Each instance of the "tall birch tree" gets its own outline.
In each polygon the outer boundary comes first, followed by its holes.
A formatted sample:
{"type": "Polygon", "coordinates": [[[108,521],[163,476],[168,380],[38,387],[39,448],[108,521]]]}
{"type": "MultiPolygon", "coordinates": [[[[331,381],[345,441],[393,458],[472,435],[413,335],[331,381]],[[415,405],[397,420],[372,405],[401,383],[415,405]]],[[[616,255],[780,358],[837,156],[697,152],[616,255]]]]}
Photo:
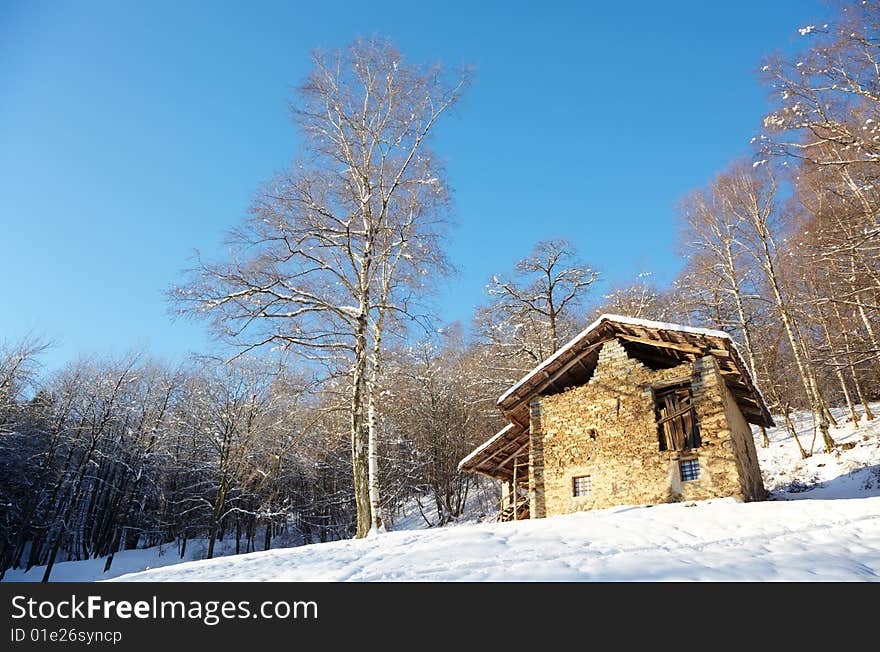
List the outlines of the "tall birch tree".
{"type": "Polygon", "coordinates": [[[380,524],[373,516],[370,492],[368,404],[371,385],[371,340],[376,364],[386,315],[410,312],[411,279],[423,284],[435,271],[440,260],[439,236],[447,194],[443,171],[428,146],[438,119],[458,102],[470,79],[466,69],[451,73],[440,66],[409,63],[387,40],[360,40],[339,51],[314,53],[312,71],[298,91],[291,110],[303,138],[301,159],[261,191],[246,222],[230,237],[231,260],[217,264],[200,264],[187,284],[172,293],[183,311],[208,317],[219,333],[245,350],[272,344],[343,371],[350,385],[349,420],[358,538],[380,524]]]}

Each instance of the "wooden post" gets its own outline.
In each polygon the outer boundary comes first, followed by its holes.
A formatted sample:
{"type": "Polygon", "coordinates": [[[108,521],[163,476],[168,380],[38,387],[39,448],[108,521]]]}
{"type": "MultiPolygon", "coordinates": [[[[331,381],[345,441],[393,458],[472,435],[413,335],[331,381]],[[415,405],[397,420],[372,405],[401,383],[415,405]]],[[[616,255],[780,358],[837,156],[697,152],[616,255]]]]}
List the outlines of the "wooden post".
{"type": "Polygon", "coordinates": [[[518,520],[517,510],[518,499],[516,482],[517,478],[518,458],[514,458],[513,463],[513,473],[510,494],[512,509],[512,520],[518,520]]]}
{"type": "Polygon", "coordinates": [[[506,506],[509,502],[510,498],[510,481],[501,480],[501,499],[499,505],[499,521],[505,521],[505,512],[506,506]]]}

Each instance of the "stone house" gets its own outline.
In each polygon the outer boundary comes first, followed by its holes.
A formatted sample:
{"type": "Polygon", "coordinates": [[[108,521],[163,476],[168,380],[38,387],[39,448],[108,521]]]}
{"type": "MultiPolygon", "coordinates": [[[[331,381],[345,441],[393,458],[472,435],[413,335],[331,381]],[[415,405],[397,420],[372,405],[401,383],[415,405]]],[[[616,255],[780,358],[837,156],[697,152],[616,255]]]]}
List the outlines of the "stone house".
{"type": "Polygon", "coordinates": [[[774,425],[763,399],[730,336],[723,332],[613,315],[604,315],[505,392],[497,402],[509,424],[459,463],[460,471],[480,474],[502,481],[501,520],[535,518],[624,504],[652,504],[730,496],[745,501],[763,500],[765,493],[749,423],[766,426],[774,425]]]}

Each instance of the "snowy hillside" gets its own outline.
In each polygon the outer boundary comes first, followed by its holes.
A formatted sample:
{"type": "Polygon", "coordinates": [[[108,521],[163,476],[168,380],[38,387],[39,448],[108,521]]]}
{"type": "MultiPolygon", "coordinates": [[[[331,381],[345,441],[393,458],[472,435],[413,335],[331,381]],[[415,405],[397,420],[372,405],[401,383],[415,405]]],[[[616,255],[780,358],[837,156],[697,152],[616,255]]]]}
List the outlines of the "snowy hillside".
{"type": "MultiPolygon", "coordinates": [[[[880,415],[872,421],[861,420],[858,428],[854,428],[852,423],[843,421],[847,414],[844,409],[833,409],[832,413],[841,425],[830,428],[830,433],[841,448],[830,454],[822,453],[821,436],[816,438],[813,454],[805,460],[801,458],[795,443],[782,425],[767,431],[771,444],[768,448],[761,448],[756,440],[756,447],[765,486],[771,493],[770,500],[830,499],[871,496],[880,496],[880,415]]],[[[791,416],[803,446],[809,450],[813,438],[812,421],[810,413],[798,413],[791,416]]],[[[873,412],[878,415],[879,402],[870,405],[873,412]]],[[[776,418],[777,425],[782,418],[776,418]]]]}
{"type": "MultiPolygon", "coordinates": [[[[204,538],[189,540],[183,560],[180,556],[177,543],[143,549],[125,550],[116,553],[110,570],[104,573],[106,558],[71,561],[56,563],[51,574],[51,582],[74,582],[108,580],[125,574],[182,563],[187,561],[204,560],[207,554],[208,540],[204,538]]],[[[25,573],[23,569],[9,569],[3,579],[4,582],[40,582],[45,569],[45,566],[38,566],[25,573]]],[[[235,540],[227,538],[215,544],[215,560],[222,557],[235,554],[235,540]]],[[[283,536],[273,541],[273,546],[279,547],[286,544],[283,536]]]]}
{"type": "MultiPolygon", "coordinates": [[[[769,502],[744,504],[729,499],[650,506],[628,506],[518,523],[485,523],[392,532],[372,539],[343,541],[181,563],[171,551],[159,556],[155,549],[121,552],[114,562],[113,573],[131,572],[118,579],[128,581],[267,581],[420,580],[424,581],[543,580],[841,580],[880,580],[880,419],[854,426],[842,421],[831,433],[842,447],[829,455],[818,450],[804,461],[784,427],[770,430],[770,448],[757,448],[770,498],[769,502]]],[[[53,580],[110,579],[101,573],[103,560],[57,564],[53,580]]],[[[795,421],[805,446],[811,445],[812,433],[809,415],[800,415],[795,421]]],[[[10,571],[7,580],[39,580],[40,568],[28,574],[10,571]]],[[[410,527],[418,527],[421,519],[409,519],[410,527]]]]}
{"type": "Polygon", "coordinates": [[[391,533],[372,539],[343,541],[249,554],[203,562],[192,562],[120,577],[126,581],[509,581],[792,580],[880,580],[880,497],[856,499],[742,504],[729,499],[647,507],[623,507],[538,520],[391,533]]]}

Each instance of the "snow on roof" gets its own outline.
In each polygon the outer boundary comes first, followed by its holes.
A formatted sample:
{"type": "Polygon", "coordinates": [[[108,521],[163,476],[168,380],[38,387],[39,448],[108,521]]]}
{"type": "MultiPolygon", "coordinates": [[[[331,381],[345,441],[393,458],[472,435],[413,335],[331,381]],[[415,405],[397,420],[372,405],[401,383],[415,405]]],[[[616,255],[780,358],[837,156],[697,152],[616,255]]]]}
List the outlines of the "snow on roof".
{"type": "Polygon", "coordinates": [[[500,439],[514,427],[514,424],[509,424],[497,433],[479,446],[459,462],[458,469],[459,469],[468,462],[493,443],[500,439]]]}
{"type": "Polygon", "coordinates": [[[535,375],[575,345],[600,325],[604,321],[611,321],[626,324],[664,330],[669,330],[729,339],[735,349],[735,345],[729,334],[722,331],[682,325],[666,322],[662,322],[608,313],[602,315],[551,356],[543,361],[519,381],[511,387],[496,402],[500,404],[508,397],[535,375]]]}

